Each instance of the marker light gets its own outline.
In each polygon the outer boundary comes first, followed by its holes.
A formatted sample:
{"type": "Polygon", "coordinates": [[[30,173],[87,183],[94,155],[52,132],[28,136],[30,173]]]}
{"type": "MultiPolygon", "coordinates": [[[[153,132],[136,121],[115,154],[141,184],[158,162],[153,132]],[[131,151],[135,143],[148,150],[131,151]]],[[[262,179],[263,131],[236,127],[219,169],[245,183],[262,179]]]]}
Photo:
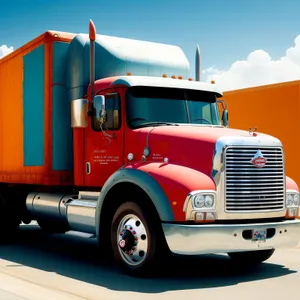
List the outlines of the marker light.
{"type": "Polygon", "coordinates": [[[130,76],[132,75],[131,72],[127,72],[127,75],[130,76]]]}
{"type": "Polygon", "coordinates": [[[184,78],[182,76],[178,76],[178,79],[181,80],[184,78]]]}
{"type": "Polygon", "coordinates": [[[167,75],[165,74],[163,74],[162,77],[167,78],[167,75]]]}
{"type": "Polygon", "coordinates": [[[288,208],[287,212],[287,216],[290,218],[294,218],[298,216],[299,210],[299,208],[288,208]]]}
{"type": "Polygon", "coordinates": [[[195,221],[204,221],[205,219],[205,213],[201,212],[196,212],[195,215],[195,221]]]}
{"type": "Polygon", "coordinates": [[[190,81],[194,80],[192,78],[188,78],[189,82],[190,81]]]}
{"type": "Polygon", "coordinates": [[[213,80],[212,79],[211,84],[215,84],[215,81],[213,80]]]}
{"type": "Polygon", "coordinates": [[[215,212],[195,212],[194,217],[194,221],[196,222],[203,223],[214,222],[216,220],[216,216],[215,212]]]}
{"type": "Polygon", "coordinates": [[[174,75],[173,74],[171,78],[176,79],[176,76],[174,75]]]}

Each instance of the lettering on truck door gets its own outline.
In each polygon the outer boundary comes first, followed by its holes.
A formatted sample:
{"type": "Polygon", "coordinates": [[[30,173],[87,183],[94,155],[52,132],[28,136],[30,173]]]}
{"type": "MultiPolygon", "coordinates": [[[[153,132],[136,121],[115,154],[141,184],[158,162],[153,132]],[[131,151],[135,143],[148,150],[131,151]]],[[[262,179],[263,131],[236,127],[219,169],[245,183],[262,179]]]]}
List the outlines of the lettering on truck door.
{"type": "Polygon", "coordinates": [[[84,156],[85,162],[84,178],[85,186],[102,186],[109,177],[112,174],[123,165],[123,137],[121,120],[122,122],[121,113],[121,101],[120,94],[116,92],[105,93],[104,95],[106,99],[105,105],[106,115],[106,123],[100,128],[99,124],[95,122],[96,118],[92,117],[91,120],[95,125],[86,127],[85,140],[85,152],[84,156]]]}

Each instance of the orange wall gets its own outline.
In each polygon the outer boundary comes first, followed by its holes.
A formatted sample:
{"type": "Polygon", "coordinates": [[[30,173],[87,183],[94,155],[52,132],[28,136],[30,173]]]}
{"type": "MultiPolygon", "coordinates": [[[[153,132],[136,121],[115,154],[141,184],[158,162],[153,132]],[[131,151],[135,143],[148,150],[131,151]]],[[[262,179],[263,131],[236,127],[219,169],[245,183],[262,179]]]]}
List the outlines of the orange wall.
{"type": "Polygon", "coordinates": [[[300,100],[299,96],[300,80],[291,82],[251,88],[227,92],[223,93],[228,106],[230,127],[247,130],[251,127],[258,127],[257,131],[266,133],[274,136],[281,140],[285,151],[286,167],[287,176],[292,177],[300,187],[300,162],[299,158],[300,136],[300,100]]]}

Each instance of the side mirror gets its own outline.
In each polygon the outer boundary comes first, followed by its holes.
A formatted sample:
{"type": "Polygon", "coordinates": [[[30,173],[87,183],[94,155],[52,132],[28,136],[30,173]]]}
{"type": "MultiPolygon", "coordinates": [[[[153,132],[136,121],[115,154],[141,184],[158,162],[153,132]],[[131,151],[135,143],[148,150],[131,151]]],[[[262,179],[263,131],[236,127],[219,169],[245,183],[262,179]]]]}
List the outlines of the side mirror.
{"type": "Polygon", "coordinates": [[[71,127],[74,128],[86,128],[88,125],[88,100],[86,99],[78,99],[71,101],[71,127]]]}
{"type": "Polygon", "coordinates": [[[96,95],[93,100],[93,108],[94,112],[93,117],[96,122],[102,124],[105,122],[105,97],[102,95],[96,95]]]}
{"type": "Polygon", "coordinates": [[[229,125],[228,115],[228,111],[226,108],[223,112],[222,116],[222,120],[225,127],[228,127],[229,125]]]}
{"type": "Polygon", "coordinates": [[[228,112],[227,108],[227,104],[225,100],[223,99],[221,100],[217,100],[217,103],[221,103],[223,110],[222,117],[223,125],[226,127],[230,126],[229,125],[228,112]]]}

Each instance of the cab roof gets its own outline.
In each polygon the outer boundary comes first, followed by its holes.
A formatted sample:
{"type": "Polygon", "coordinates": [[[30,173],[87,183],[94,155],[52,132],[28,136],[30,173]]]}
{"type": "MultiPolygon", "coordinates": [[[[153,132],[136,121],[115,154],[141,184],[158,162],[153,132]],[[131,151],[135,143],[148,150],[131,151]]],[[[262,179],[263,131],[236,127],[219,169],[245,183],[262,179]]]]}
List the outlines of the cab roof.
{"type": "Polygon", "coordinates": [[[168,87],[186,89],[204,91],[216,93],[217,97],[222,97],[222,93],[220,89],[214,84],[201,82],[197,81],[182,80],[170,78],[157,77],[143,76],[120,76],[112,81],[111,87],[121,85],[129,87],[138,86],[159,87],[163,87],[167,88],[168,87]]]}

